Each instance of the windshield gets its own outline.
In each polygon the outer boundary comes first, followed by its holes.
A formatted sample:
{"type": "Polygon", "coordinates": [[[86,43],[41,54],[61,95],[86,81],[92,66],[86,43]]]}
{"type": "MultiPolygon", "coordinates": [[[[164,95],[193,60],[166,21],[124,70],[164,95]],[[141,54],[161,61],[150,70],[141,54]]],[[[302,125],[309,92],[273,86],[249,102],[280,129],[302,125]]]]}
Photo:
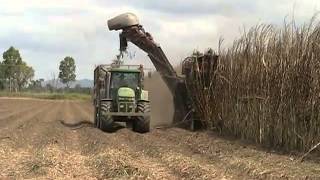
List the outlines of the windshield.
{"type": "Polygon", "coordinates": [[[138,87],[139,77],[139,73],[133,72],[113,72],[112,75],[111,84],[111,88],[116,89],[120,88],[121,87],[128,87],[134,89],[136,89],[138,87]]]}

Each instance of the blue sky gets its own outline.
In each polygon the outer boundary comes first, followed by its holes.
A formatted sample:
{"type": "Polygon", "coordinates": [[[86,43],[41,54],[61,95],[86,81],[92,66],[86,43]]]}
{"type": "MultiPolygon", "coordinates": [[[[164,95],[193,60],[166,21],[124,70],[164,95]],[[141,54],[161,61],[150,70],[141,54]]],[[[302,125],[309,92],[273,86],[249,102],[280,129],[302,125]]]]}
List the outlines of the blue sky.
{"type": "MultiPolygon", "coordinates": [[[[77,66],[77,79],[87,78],[92,79],[92,73],[95,65],[110,62],[118,52],[118,32],[110,32],[107,28],[107,20],[121,13],[130,12],[137,14],[145,29],[153,34],[155,40],[159,42],[173,64],[178,65],[182,59],[191,53],[194,49],[203,50],[209,47],[216,48],[220,37],[225,38],[225,47],[229,44],[240,34],[240,30],[244,27],[248,28],[257,23],[266,23],[281,24],[286,16],[294,14],[295,18],[300,22],[308,21],[312,15],[320,10],[320,0],[257,0],[253,1],[245,0],[174,0],[151,1],[147,0],[125,0],[121,1],[101,0],[61,0],[57,1],[47,0],[0,0],[0,53],[13,46],[19,49],[22,56],[27,63],[33,66],[36,72],[36,78],[50,79],[53,73],[57,75],[59,63],[65,56],[71,56],[75,58],[77,66]]],[[[151,68],[152,65],[145,54],[131,44],[129,51],[134,58],[125,58],[128,64],[142,63],[151,68]]]]}

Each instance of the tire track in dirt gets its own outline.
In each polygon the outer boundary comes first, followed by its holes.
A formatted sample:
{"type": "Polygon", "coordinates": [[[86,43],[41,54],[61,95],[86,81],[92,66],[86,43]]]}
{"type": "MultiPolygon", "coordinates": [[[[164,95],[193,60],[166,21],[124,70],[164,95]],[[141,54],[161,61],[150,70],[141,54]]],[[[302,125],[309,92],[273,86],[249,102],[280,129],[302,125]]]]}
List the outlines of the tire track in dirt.
{"type": "MultiPolygon", "coordinates": [[[[42,108],[37,112],[32,116],[25,117],[25,121],[18,121],[21,122],[10,127],[10,131],[5,134],[10,137],[10,141],[7,143],[7,147],[10,147],[15,150],[12,151],[14,154],[20,151],[24,152],[24,153],[29,155],[30,157],[22,160],[22,162],[18,163],[24,165],[20,169],[21,175],[25,175],[28,174],[27,171],[32,170],[34,165],[38,166],[38,164],[33,162],[39,161],[39,152],[41,152],[41,147],[50,142],[48,138],[47,140],[42,133],[48,129],[41,121],[47,118],[56,113],[54,109],[50,110],[54,103],[46,107],[42,108]]],[[[16,172],[14,168],[12,172],[16,172]]]]}
{"type": "Polygon", "coordinates": [[[79,101],[75,104],[78,104],[81,108],[85,110],[85,112],[88,112],[93,113],[93,104],[91,102],[85,101],[79,101]]]}
{"type": "Polygon", "coordinates": [[[0,114],[4,114],[10,111],[9,109],[0,109],[0,114]]]}
{"type": "Polygon", "coordinates": [[[77,122],[84,121],[93,122],[93,110],[87,106],[88,105],[83,103],[83,102],[76,102],[72,103],[72,104],[75,112],[76,110],[79,113],[78,116],[80,119],[77,119],[77,122]]]}
{"type": "MultiPolygon", "coordinates": [[[[280,169],[275,169],[271,171],[272,167],[262,168],[263,164],[255,162],[260,158],[262,159],[266,156],[261,156],[253,160],[242,159],[240,163],[238,156],[242,153],[232,155],[228,155],[228,153],[233,154],[233,149],[227,146],[220,148],[214,148],[218,142],[208,144],[208,142],[213,141],[212,137],[202,137],[207,135],[207,133],[199,132],[201,133],[187,131],[175,128],[172,128],[167,131],[163,130],[153,130],[153,132],[146,135],[142,135],[142,137],[135,137],[137,136],[141,136],[126,130],[120,130],[117,135],[117,140],[121,142],[126,142],[125,145],[121,144],[122,149],[133,149],[134,152],[145,152],[145,154],[139,154],[150,162],[152,162],[151,158],[162,161],[162,165],[165,164],[179,173],[184,173],[180,176],[187,179],[196,177],[200,177],[204,179],[210,179],[214,178],[218,179],[225,178],[246,178],[254,179],[263,177],[268,178],[281,178],[285,172],[281,173],[271,173],[274,172],[279,172],[280,169]],[[153,142],[162,142],[158,144],[166,144],[169,146],[163,149],[153,142]],[[153,154],[165,154],[166,156],[157,157],[153,154]],[[176,149],[174,148],[182,150],[171,151],[167,149],[176,149]],[[125,135],[119,134],[119,132],[125,132],[125,135]],[[132,141],[132,145],[126,145],[131,143],[132,141]],[[228,151],[224,152],[226,148],[228,151]],[[139,140],[144,139],[142,142],[139,140]]],[[[246,156],[251,156],[257,152],[249,151],[246,156]]],[[[224,141],[220,142],[226,146],[228,143],[224,141]]],[[[241,152],[242,150],[241,146],[236,149],[241,152]]],[[[300,172],[297,169],[291,173],[300,172]]],[[[124,154],[129,154],[129,152],[125,152],[124,154]]],[[[284,161],[285,159],[280,160],[284,161]]]]}
{"type": "MultiPolygon", "coordinates": [[[[175,152],[168,152],[175,148],[175,144],[171,144],[171,146],[167,148],[157,152],[158,155],[167,154],[167,157],[161,156],[154,156],[154,154],[150,156],[146,156],[146,151],[156,151],[160,146],[150,147],[149,143],[154,144],[154,142],[160,142],[159,139],[152,137],[152,140],[148,142],[144,141],[137,144],[137,139],[142,139],[146,134],[142,135],[132,132],[126,129],[118,131],[116,136],[114,141],[112,141],[111,145],[107,146],[108,151],[111,151],[110,146],[114,148],[118,154],[123,154],[123,157],[127,157],[126,159],[129,163],[130,161],[128,157],[134,157],[135,161],[139,162],[137,167],[137,163],[131,163],[131,167],[135,167],[143,172],[143,168],[149,169],[153,169],[153,171],[157,171],[162,170],[165,175],[159,176],[159,173],[156,177],[160,177],[172,179],[191,178],[196,177],[200,177],[210,179],[217,177],[213,175],[215,171],[211,169],[217,169],[217,167],[210,167],[209,169],[207,164],[206,168],[203,164],[199,166],[199,162],[187,157],[181,153],[175,152]],[[183,161],[184,164],[174,163],[178,161],[183,161]],[[146,164],[147,168],[140,165],[142,164],[146,164]],[[180,173],[184,171],[184,175],[180,173]],[[165,177],[166,174],[170,176],[165,177]],[[173,160],[172,157],[176,157],[173,160]],[[192,172],[191,169],[195,169],[192,172]],[[117,142],[122,142],[120,144],[117,142]],[[121,147],[120,149],[117,147],[121,147]],[[165,158],[165,160],[162,159],[165,158]]],[[[144,174],[150,174],[150,171],[146,170],[144,174]]],[[[110,142],[110,136],[105,138],[110,142]]],[[[219,179],[223,178],[225,176],[220,176],[219,179]]],[[[111,158],[110,153],[107,157],[111,158]]],[[[115,136],[115,133],[110,135],[115,136]]]]}
{"type": "MultiPolygon", "coordinates": [[[[20,148],[11,154],[17,154],[23,148],[25,156],[12,163],[13,164],[17,164],[18,169],[7,169],[7,174],[11,174],[15,177],[19,177],[22,179],[36,177],[40,178],[53,177],[62,179],[81,178],[89,179],[93,176],[84,164],[87,158],[81,154],[77,132],[75,131],[68,131],[70,130],[60,124],[59,120],[72,121],[78,117],[78,112],[74,113],[73,102],[65,101],[63,102],[56,103],[47,111],[43,111],[37,116],[41,119],[35,119],[31,122],[36,123],[35,127],[30,127],[29,131],[19,134],[22,136],[26,136],[29,140],[26,147],[20,148]]],[[[18,148],[15,145],[13,149],[18,148]]]]}
{"type": "Polygon", "coordinates": [[[88,129],[81,129],[81,137],[83,146],[82,153],[85,155],[90,157],[88,164],[96,173],[96,178],[122,178],[135,177],[157,179],[181,179],[177,176],[166,166],[160,163],[159,163],[157,159],[153,159],[146,157],[142,151],[133,151],[131,147],[127,145],[126,141],[127,141],[113,135],[99,131],[99,130],[95,133],[89,132],[88,129]]]}
{"type": "Polygon", "coordinates": [[[38,105],[33,105],[28,108],[21,111],[15,112],[6,119],[2,119],[2,121],[0,121],[0,127],[4,127],[5,125],[6,129],[8,129],[13,127],[17,128],[21,128],[36,116],[44,111],[48,109],[54,105],[54,104],[49,102],[40,106],[38,105]]]}
{"type": "Polygon", "coordinates": [[[75,131],[69,131],[69,129],[61,125],[60,120],[67,121],[67,122],[72,121],[77,118],[77,113],[73,113],[72,102],[68,101],[65,101],[59,104],[58,113],[53,119],[55,121],[49,121],[51,128],[44,132],[43,132],[45,139],[50,143],[43,142],[44,146],[41,147],[41,151],[46,160],[50,162],[48,166],[43,168],[46,172],[45,177],[53,177],[62,179],[79,178],[90,179],[90,172],[85,169],[87,168],[83,165],[86,157],[80,155],[79,150],[77,134],[75,131]]]}
{"type": "MultiPolygon", "coordinates": [[[[215,147],[218,143],[214,147],[207,144],[215,139],[206,139],[206,141],[197,140],[197,136],[202,134],[207,134],[203,132],[192,132],[181,129],[175,128],[169,128],[171,129],[157,131],[151,135],[168,142],[171,144],[175,144],[178,148],[187,150],[189,151],[189,155],[193,156],[193,159],[197,159],[206,161],[220,169],[223,172],[229,174],[231,178],[235,178],[235,177],[243,179],[255,179],[259,177],[247,172],[250,170],[245,164],[239,164],[239,162],[233,161],[232,155],[227,155],[227,158],[223,159],[223,149],[218,148],[214,151],[210,151],[210,153],[204,149],[215,147]]],[[[230,150],[233,151],[233,149],[226,148],[230,154],[230,150]]]]}
{"type": "Polygon", "coordinates": [[[7,126],[16,122],[14,121],[20,119],[20,117],[28,116],[30,114],[34,114],[34,112],[38,112],[39,110],[37,109],[42,108],[43,108],[50,104],[49,100],[48,102],[44,103],[45,104],[40,104],[34,103],[18,111],[13,111],[17,108],[12,108],[12,110],[8,111],[8,114],[1,114],[0,123],[0,127],[1,127],[7,126]]]}
{"type": "Polygon", "coordinates": [[[29,106],[25,107],[20,104],[21,105],[18,105],[14,107],[8,107],[4,110],[9,110],[7,114],[5,113],[2,114],[0,120],[4,120],[5,119],[10,118],[10,116],[21,113],[22,112],[29,109],[32,109],[32,107],[35,107],[39,105],[33,104],[30,105],[29,103],[29,106]]]}
{"type": "MultiPolygon", "coordinates": [[[[88,163],[96,173],[97,178],[123,178],[133,176],[138,178],[165,179],[180,179],[180,177],[176,176],[168,167],[158,162],[158,160],[145,157],[143,152],[131,151],[131,147],[126,146],[124,142],[128,141],[126,139],[122,140],[117,136],[115,136],[115,133],[105,133],[97,129],[87,128],[79,130],[80,136],[80,140],[83,148],[82,153],[87,156],[90,156],[90,160],[88,163]]],[[[76,103],[75,105],[77,110],[81,113],[81,117],[87,120],[91,118],[92,120],[92,109],[85,108],[83,104],[76,103]]]]}
{"type": "Polygon", "coordinates": [[[27,144],[32,146],[36,149],[39,149],[48,144],[56,142],[57,141],[55,140],[60,138],[56,136],[59,135],[59,129],[57,126],[58,122],[56,120],[59,113],[62,109],[63,107],[59,104],[63,104],[61,102],[58,102],[54,103],[50,103],[47,107],[42,109],[42,111],[32,118],[29,119],[23,122],[23,126],[19,125],[18,127],[20,135],[24,139],[27,144]]]}
{"type": "Polygon", "coordinates": [[[156,133],[154,134],[160,137],[166,136],[166,141],[171,141],[176,144],[182,144],[195,153],[210,160],[212,162],[222,167],[228,172],[235,174],[235,177],[242,177],[243,172],[254,179],[270,179],[295,178],[304,179],[308,177],[312,179],[320,179],[320,169],[316,170],[314,167],[318,164],[314,163],[302,163],[297,166],[297,163],[294,159],[294,157],[267,152],[265,150],[259,149],[256,146],[220,138],[212,133],[204,132],[189,132],[181,129],[173,128],[168,130],[169,132],[158,131],[161,133],[156,133]]]}
{"type": "MultiPolygon", "coordinates": [[[[15,111],[19,109],[24,109],[28,107],[33,104],[45,103],[45,101],[36,101],[28,100],[12,99],[4,99],[0,97],[0,110],[6,110],[15,111]]],[[[3,114],[2,115],[3,117],[3,114]]]]}
{"type": "Polygon", "coordinates": [[[5,121],[0,121],[0,127],[2,127],[0,132],[0,136],[4,136],[8,137],[14,142],[17,144],[23,144],[20,138],[19,137],[19,132],[23,132],[22,130],[28,123],[30,121],[44,110],[49,107],[49,104],[44,105],[46,106],[42,106],[38,108],[34,111],[29,111],[24,114],[20,117],[17,115],[10,118],[5,121]]]}
{"type": "Polygon", "coordinates": [[[51,134],[51,137],[56,137],[54,143],[49,144],[43,148],[44,153],[49,159],[53,159],[51,168],[47,168],[47,176],[51,177],[62,178],[71,178],[92,179],[93,175],[91,173],[90,169],[85,164],[86,161],[88,161],[88,157],[81,155],[81,149],[79,135],[78,130],[72,130],[68,127],[64,127],[59,121],[63,121],[67,123],[74,123],[78,121],[81,117],[75,107],[76,102],[72,101],[65,101],[62,106],[62,110],[54,123],[55,123],[55,129],[53,129],[51,133],[49,130],[48,134],[51,134]]]}
{"type": "Polygon", "coordinates": [[[150,158],[156,159],[163,164],[164,164],[170,169],[177,175],[184,179],[217,179],[232,178],[231,174],[229,174],[219,171],[220,166],[216,166],[204,158],[198,157],[187,149],[176,144],[167,141],[165,134],[162,139],[152,134],[159,130],[155,130],[151,133],[145,134],[139,134],[135,133],[130,135],[121,133],[122,138],[126,138],[130,148],[134,151],[138,151],[143,152],[143,155],[150,158]]]}
{"type": "MultiPolygon", "coordinates": [[[[143,172],[141,164],[148,164],[148,168],[154,166],[154,171],[159,171],[160,168],[166,175],[170,175],[170,179],[179,179],[184,178],[191,179],[195,177],[201,177],[202,179],[223,178],[225,177],[223,175],[218,177],[215,174],[216,169],[220,169],[217,167],[212,165],[207,162],[199,161],[193,159],[188,157],[192,156],[192,152],[189,151],[187,155],[186,155],[180,151],[171,151],[176,148],[176,144],[170,143],[169,146],[165,139],[154,136],[150,136],[150,138],[144,138],[151,133],[141,135],[133,132],[127,129],[123,129],[118,132],[113,143],[108,146],[110,152],[110,146],[112,146],[116,149],[118,153],[129,156],[134,156],[136,161],[140,162],[140,166],[136,166],[140,168],[138,169],[143,172]],[[153,146],[154,142],[162,142],[157,145],[153,146]],[[168,147],[163,148],[165,143],[168,147]],[[116,147],[122,147],[119,149],[116,147]],[[117,142],[122,142],[120,144],[117,142]]],[[[136,163],[131,163],[132,167],[135,167],[136,163]]],[[[86,112],[87,117],[90,112],[86,112]]],[[[111,137],[107,137],[109,142],[111,137]]],[[[78,103],[78,109],[81,108],[78,103]]],[[[180,148],[186,150],[186,147],[180,148]]],[[[113,136],[115,134],[110,134],[113,136]]],[[[145,172],[144,174],[149,174],[145,172]]],[[[158,175],[157,177],[162,177],[158,175]]]]}
{"type": "Polygon", "coordinates": [[[44,133],[50,128],[50,124],[46,124],[53,120],[60,106],[56,106],[53,102],[45,108],[42,108],[39,113],[35,113],[37,114],[31,118],[25,120],[31,122],[26,126],[20,131],[15,131],[14,134],[15,138],[11,138],[16,142],[13,144],[7,144],[6,147],[11,149],[11,153],[10,156],[14,156],[17,158],[15,160],[9,159],[11,161],[10,166],[6,168],[6,172],[2,170],[2,172],[12,176],[19,177],[20,179],[31,178],[35,176],[43,176],[47,175],[46,167],[50,167],[52,163],[50,159],[49,160],[44,152],[44,149],[47,145],[52,143],[54,141],[50,141],[51,137],[46,137],[44,133]],[[23,154],[22,158],[19,154],[23,154]]]}
{"type": "Polygon", "coordinates": [[[18,101],[14,99],[10,99],[2,98],[0,96],[0,109],[3,109],[14,106],[17,107],[22,105],[26,105],[25,101],[22,101],[18,103],[18,101]]]}
{"type": "MultiPolygon", "coordinates": [[[[79,129],[74,130],[61,124],[59,119],[71,124],[81,121],[93,121],[92,109],[87,102],[73,101],[53,101],[48,102],[29,101],[31,106],[35,107],[34,111],[27,112],[24,116],[12,118],[12,122],[4,123],[4,127],[0,129],[0,137],[7,135],[15,137],[0,140],[0,178],[24,179],[28,178],[45,179],[105,179],[109,178],[122,179],[272,179],[291,178],[295,179],[310,178],[317,179],[320,174],[319,165],[308,162],[300,163],[294,163],[289,156],[270,153],[233,141],[223,139],[206,132],[192,132],[177,128],[159,129],[154,129],[149,133],[143,134],[135,133],[128,129],[121,129],[114,133],[105,133],[98,129],[85,126],[79,129]]],[[[28,107],[24,100],[21,107],[28,107]]],[[[11,111],[15,111],[13,104],[11,111]]]]}
{"type": "Polygon", "coordinates": [[[38,123],[42,120],[51,115],[57,113],[49,109],[55,104],[51,103],[45,106],[41,106],[36,108],[36,110],[14,121],[10,125],[9,130],[5,133],[11,138],[6,142],[1,142],[0,151],[0,155],[4,161],[0,161],[0,167],[3,166],[4,167],[1,171],[2,174],[7,174],[4,176],[14,176],[23,179],[31,173],[35,167],[37,169],[38,164],[35,162],[39,160],[38,148],[32,145],[33,140],[40,139],[41,135],[36,133],[36,130],[41,128],[38,123]],[[2,164],[7,164],[6,166],[2,164]],[[43,117],[43,119],[39,118],[43,117]],[[20,125],[23,124],[23,126],[20,125]]]}

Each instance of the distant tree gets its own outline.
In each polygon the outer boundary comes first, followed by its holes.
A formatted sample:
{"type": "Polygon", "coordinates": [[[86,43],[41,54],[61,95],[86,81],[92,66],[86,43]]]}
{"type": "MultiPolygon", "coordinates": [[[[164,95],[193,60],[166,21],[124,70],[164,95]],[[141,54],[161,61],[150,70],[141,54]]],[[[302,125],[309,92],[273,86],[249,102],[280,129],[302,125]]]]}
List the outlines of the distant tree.
{"type": "Polygon", "coordinates": [[[5,80],[6,82],[4,75],[4,66],[2,66],[2,62],[0,60],[0,90],[3,90],[5,87],[5,80]]]}
{"type": "Polygon", "coordinates": [[[17,91],[20,90],[32,79],[34,75],[34,71],[32,67],[27,66],[27,65],[22,59],[18,50],[11,46],[8,50],[3,53],[3,61],[1,65],[2,67],[1,71],[3,72],[3,79],[9,81],[9,88],[11,92],[13,88],[17,91]]]}
{"type": "Polygon", "coordinates": [[[45,85],[47,86],[46,87],[47,91],[50,91],[51,93],[54,92],[54,86],[53,86],[49,83],[45,85]]]}
{"type": "Polygon", "coordinates": [[[12,78],[14,77],[16,70],[16,65],[21,64],[22,64],[22,59],[20,55],[19,50],[18,50],[11,46],[8,50],[3,53],[3,60],[2,64],[7,67],[5,69],[5,75],[6,73],[7,77],[12,78]]]}
{"type": "Polygon", "coordinates": [[[31,80],[31,83],[30,83],[28,88],[34,91],[38,91],[42,90],[42,85],[44,81],[44,79],[37,79],[35,80],[31,80]]]}
{"type": "Polygon", "coordinates": [[[25,62],[22,62],[22,64],[18,66],[17,65],[16,77],[15,75],[17,86],[19,91],[28,84],[30,80],[34,77],[34,71],[32,67],[27,66],[25,62]]]}
{"type": "Polygon", "coordinates": [[[81,88],[82,88],[80,84],[76,84],[74,88],[76,90],[81,90],[81,88]]]}
{"type": "Polygon", "coordinates": [[[75,73],[76,67],[74,59],[72,57],[66,56],[60,63],[59,70],[59,78],[61,82],[67,86],[68,89],[70,85],[70,82],[75,81],[76,76],[75,73]]]}
{"type": "Polygon", "coordinates": [[[58,87],[58,84],[59,80],[56,75],[55,72],[51,72],[51,82],[50,83],[53,89],[54,92],[58,87]]]}
{"type": "Polygon", "coordinates": [[[17,67],[17,65],[22,63],[22,59],[18,50],[11,46],[8,50],[3,53],[3,60],[2,64],[4,72],[5,77],[3,78],[8,79],[9,83],[9,87],[10,91],[12,91],[12,87],[15,76],[16,71],[17,67]]]}

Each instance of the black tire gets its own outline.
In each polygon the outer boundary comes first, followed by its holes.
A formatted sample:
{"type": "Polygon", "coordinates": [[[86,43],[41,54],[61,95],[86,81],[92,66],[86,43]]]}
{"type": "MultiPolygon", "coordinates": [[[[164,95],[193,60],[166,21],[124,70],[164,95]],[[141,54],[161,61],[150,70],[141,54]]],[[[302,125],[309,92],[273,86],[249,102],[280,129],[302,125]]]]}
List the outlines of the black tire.
{"type": "Polygon", "coordinates": [[[99,126],[99,130],[100,129],[104,131],[108,131],[106,132],[112,131],[113,121],[113,119],[111,115],[108,115],[108,112],[112,112],[111,111],[112,102],[110,101],[102,101],[100,105],[99,122],[98,121],[99,126]]]}
{"type": "Polygon", "coordinates": [[[126,122],[126,127],[130,129],[134,128],[133,127],[133,122],[130,120],[126,122]]]}
{"type": "Polygon", "coordinates": [[[151,121],[150,112],[151,108],[150,107],[150,103],[148,102],[138,102],[137,107],[137,112],[146,114],[143,116],[138,116],[133,123],[133,131],[141,133],[145,133],[150,131],[150,119],[151,121]]]}
{"type": "Polygon", "coordinates": [[[99,118],[98,113],[98,109],[96,106],[94,109],[94,127],[98,128],[99,121],[98,120],[99,118]]]}

